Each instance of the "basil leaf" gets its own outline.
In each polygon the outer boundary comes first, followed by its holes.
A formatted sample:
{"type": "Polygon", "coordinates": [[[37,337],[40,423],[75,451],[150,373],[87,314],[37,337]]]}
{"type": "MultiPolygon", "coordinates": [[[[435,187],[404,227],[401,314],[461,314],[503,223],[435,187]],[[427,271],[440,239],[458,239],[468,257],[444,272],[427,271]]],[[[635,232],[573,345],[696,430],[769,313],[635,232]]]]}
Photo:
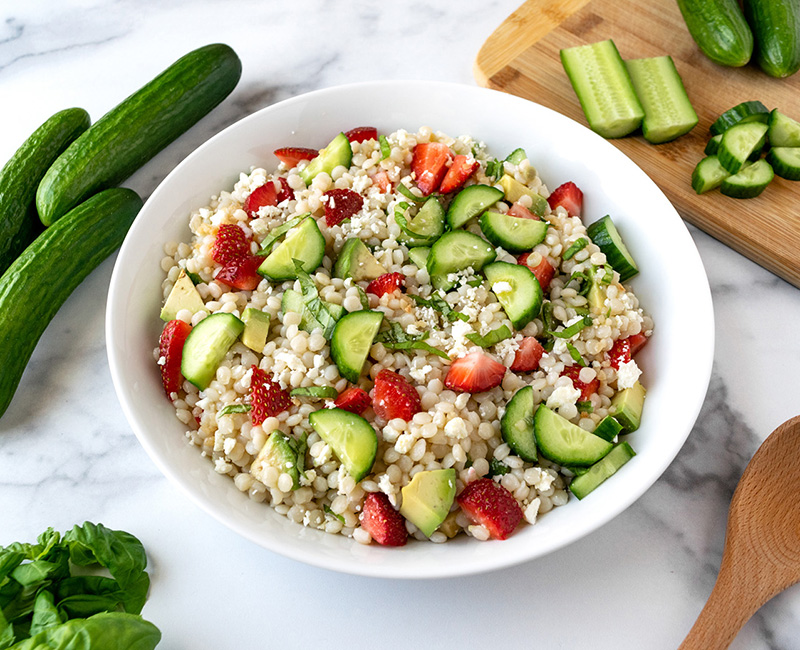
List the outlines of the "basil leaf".
{"type": "Polygon", "coordinates": [[[550,352],[552,350],[554,343],[554,338],[550,333],[554,327],[553,306],[550,301],[544,301],[541,312],[541,317],[543,324],[543,331],[541,341],[541,343],[546,352],[550,352]]]}
{"type": "Polygon", "coordinates": [[[489,479],[494,476],[501,476],[507,474],[511,469],[501,461],[493,457],[490,461],[490,467],[488,475],[489,479]]]}
{"type": "Polygon", "coordinates": [[[306,397],[322,399],[327,398],[335,398],[338,396],[338,392],[335,388],[328,386],[312,386],[308,387],[301,387],[295,388],[290,391],[290,395],[293,397],[306,397]]]}
{"type": "Polygon", "coordinates": [[[366,293],[360,285],[356,284],[354,285],[358,292],[361,305],[364,310],[370,310],[370,304],[369,299],[366,293]]]}
{"type": "Polygon", "coordinates": [[[281,225],[273,229],[268,233],[268,237],[262,242],[261,248],[257,254],[264,256],[268,255],[271,251],[272,248],[279,238],[306,219],[310,217],[310,213],[305,213],[293,218],[281,225]]]}
{"type": "Polygon", "coordinates": [[[31,637],[12,646],[9,650],[58,650],[66,648],[73,650],[115,650],[121,648],[136,648],[136,650],[153,650],[161,640],[161,634],[157,627],[139,616],[120,612],[104,612],[85,619],[74,619],[61,624],[49,627],[31,637]]]}
{"type": "Polygon", "coordinates": [[[392,322],[390,325],[390,329],[378,334],[375,340],[390,349],[400,350],[409,349],[418,349],[427,351],[437,355],[444,359],[449,360],[449,356],[444,352],[436,348],[425,342],[429,334],[428,331],[418,335],[413,335],[406,333],[398,323],[392,322]]]}
{"type": "Polygon", "coordinates": [[[7,621],[3,613],[2,607],[0,607],[0,648],[6,649],[13,644],[15,640],[15,635],[13,627],[11,623],[7,621]]]}
{"type": "Polygon", "coordinates": [[[562,258],[564,260],[568,260],[572,258],[575,254],[587,246],[589,242],[585,237],[581,237],[568,247],[566,251],[563,253],[562,258]]]}
{"type": "Polygon", "coordinates": [[[513,335],[508,326],[504,324],[482,336],[476,333],[466,334],[466,338],[477,345],[483,348],[489,347],[499,342],[512,337],[513,335]]]}
{"type": "Polygon", "coordinates": [[[419,305],[431,308],[446,317],[449,322],[453,322],[457,319],[465,322],[469,321],[469,317],[461,312],[452,309],[451,305],[441,297],[434,293],[428,300],[421,296],[413,294],[406,294],[419,305]]]}
{"type": "Polygon", "coordinates": [[[55,605],[53,594],[45,589],[42,589],[37,595],[34,604],[31,622],[29,632],[31,636],[35,635],[45,629],[65,622],[67,618],[59,613],[58,609],[55,605]]]}
{"type": "Polygon", "coordinates": [[[323,508],[324,512],[329,515],[337,519],[342,523],[344,524],[345,520],[343,516],[338,514],[334,513],[328,505],[324,505],[323,508]]]}
{"type": "Polygon", "coordinates": [[[585,362],[578,351],[573,344],[567,342],[566,345],[568,351],[571,357],[576,363],[582,367],[586,366],[585,362]]]}
{"type": "Polygon", "coordinates": [[[427,200],[426,197],[419,197],[413,194],[411,190],[404,183],[399,183],[397,187],[397,191],[405,197],[412,201],[416,203],[423,203],[427,200]]]}
{"type": "Polygon", "coordinates": [[[385,135],[380,134],[378,138],[382,155],[382,159],[387,159],[391,154],[391,147],[385,135]]]}
{"type": "Polygon", "coordinates": [[[585,401],[578,401],[576,404],[577,408],[580,413],[593,413],[593,408],[592,403],[589,399],[585,401]]]}
{"type": "Polygon", "coordinates": [[[194,285],[197,285],[202,283],[203,281],[199,274],[187,271],[185,271],[187,276],[190,278],[194,285]]]}
{"type": "Polygon", "coordinates": [[[589,316],[584,316],[582,319],[574,323],[560,332],[552,332],[554,331],[547,332],[551,335],[561,339],[571,339],[586,327],[592,324],[592,318],[589,316]]]}
{"type": "Polygon", "coordinates": [[[297,277],[301,284],[302,294],[306,308],[322,327],[323,335],[326,339],[330,340],[337,321],[328,310],[325,304],[320,298],[315,284],[308,273],[303,270],[302,262],[296,259],[293,259],[297,277]]]}
{"type": "Polygon", "coordinates": [[[223,416],[236,413],[238,414],[245,413],[249,412],[252,408],[252,406],[247,404],[229,404],[224,407],[218,412],[217,417],[223,416]]]}

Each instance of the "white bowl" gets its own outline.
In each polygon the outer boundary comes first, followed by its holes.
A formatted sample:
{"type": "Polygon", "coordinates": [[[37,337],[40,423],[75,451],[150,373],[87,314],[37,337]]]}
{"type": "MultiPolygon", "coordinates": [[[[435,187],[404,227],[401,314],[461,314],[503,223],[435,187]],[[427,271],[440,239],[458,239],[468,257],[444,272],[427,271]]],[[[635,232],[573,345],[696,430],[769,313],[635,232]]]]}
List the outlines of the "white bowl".
{"type": "Polygon", "coordinates": [[[691,430],[704,399],[712,366],[714,330],[711,296],[703,265],[687,229],[666,197],[636,165],[611,144],[579,124],[551,110],[508,94],[469,86],[424,82],[370,82],[317,91],[270,106],[236,123],[197,149],[164,180],[147,202],[123,243],[112,277],[108,301],[106,334],[111,372],[121,405],[138,439],[160,470],[213,517],[248,539],[268,549],[312,565],[354,574],[398,578],[444,577],[481,572],[520,563],[559,549],[598,528],[628,507],[656,481],[677,454],[691,430]],[[367,123],[385,134],[402,127],[412,132],[425,125],[453,136],[468,134],[487,143],[493,154],[501,156],[523,146],[549,188],[571,179],[585,192],[584,217],[588,223],[610,213],[641,268],[632,283],[641,303],[655,321],[655,335],[638,357],[648,392],[641,428],[628,438],[638,455],[610,480],[583,501],[572,498],[569,503],[541,516],[535,526],[523,526],[507,541],[480,542],[463,535],[443,545],[413,542],[401,548],[364,546],[340,535],[331,535],[297,525],[240,492],[229,477],[215,473],[212,463],[187,442],[184,431],[164,393],[152,353],[163,325],[160,319],[163,243],[189,240],[188,216],[192,210],[207,205],[211,195],[230,187],[250,166],[276,167],[273,150],[281,146],[322,146],[337,132],[367,123]]]}

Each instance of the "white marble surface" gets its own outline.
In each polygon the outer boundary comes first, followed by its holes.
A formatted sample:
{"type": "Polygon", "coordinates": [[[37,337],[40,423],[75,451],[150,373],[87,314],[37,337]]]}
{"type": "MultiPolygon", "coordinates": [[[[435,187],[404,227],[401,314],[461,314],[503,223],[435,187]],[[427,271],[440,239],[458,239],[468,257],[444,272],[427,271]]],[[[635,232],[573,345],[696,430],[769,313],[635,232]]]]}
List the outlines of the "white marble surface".
{"type": "MultiPolygon", "coordinates": [[[[154,585],[143,614],[162,628],[164,649],[253,647],[347,647],[370,640],[385,648],[485,646],[665,650],[677,648],[709,594],[720,561],[728,502],[743,468],[763,438],[781,422],[800,412],[796,366],[800,353],[800,291],[695,229],[691,229],[708,272],[715,303],[717,341],[714,370],[705,406],[689,441],[661,479],[631,508],[597,532],[557,553],[512,569],[462,579],[393,582],[342,575],[301,565],[245,542],[200,511],[162,477],[136,441],[121,412],[111,384],[104,346],[104,306],[113,258],[102,264],[68,300],[43,336],[9,410],[0,421],[0,544],[31,539],[49,525],[63,530],[87,519],[134,532],[149,550],[154,585]]],[[[517,0],[475,0],[393,3],[253,0],[210,1],[0,0],[0,160],[6,160],[33,129],[61,107],[83,106],[96,118],[189,49],[214,41],[230,43],[243,59],[244,76],[231,98],[146,166],[127,183],[146,197],[173,166],[207,138],[252,111],[301,92],[352,81],[393,78],[426,78],[474,84],[470,66],[482,42],[517,4],[517,0]]],[[[747,625],[731,647],[756,650],[800,648],[800,586],[773,599],[747,625]]]]}

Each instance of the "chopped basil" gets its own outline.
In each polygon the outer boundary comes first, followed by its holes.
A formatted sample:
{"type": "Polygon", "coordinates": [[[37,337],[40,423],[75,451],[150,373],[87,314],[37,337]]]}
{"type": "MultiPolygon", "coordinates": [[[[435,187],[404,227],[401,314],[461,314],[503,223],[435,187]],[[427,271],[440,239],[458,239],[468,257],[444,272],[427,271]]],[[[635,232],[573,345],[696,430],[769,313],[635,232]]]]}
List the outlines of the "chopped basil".
{"type": "Polygon", "coordinates": [[[361,286],[356,284],[355,286],[358,292],[361,305],[364,310],[370,310],[370,304],[369,299],[365,291],[361,286]]]}
{"type": "Polygon", "coordinates": [[[425,236],[410,229],[405,213],[410,206],[411,205],[404,201],[399,203],[395,209],[394,217],[397,224],[403,232],[406,235],[420,244],[424,243],[427,245],[434,242],[438,237],[425,236]]]}
{"type": "Polygon", "coordinates": [[[587,295],[592,285],[592,279],[593,271],[583,270],[585,271],[576,271],[572,273],[568,282],[576,281],[579,287],[578,290],[579,295],[587,295]]]}
{"type": "Polygon", "coordinates": [[[587,238],[581,237],[568,247],[566,251],[562,255],[563,260],[568,260],[572,258],[575,254],[587,246],[589,242],[587,238]]]}
{"type": "Polygon", "coordinates": [[[334,513],[328,505],[323,505],[323,509],[325,513],[337,519],[343,524],[345,523],[345,520],[343,516],[338,514],[334,513]]]}
{"type": "Polygon", "coordinates": [[[471,287],[476,288],[482,285],[482,280],[479,278],[475,278],[475,279],[467,281],[467,285],[471,287]]]}
{"type": "Polygon", "coordinates": [[[485,173],[487,177],[492,178],[496,180],[502,176],[504,172],[504,161],[494,159],[490,159],[486,164],[485,173]]]}
{"type": "Polygon", "coordinates": [[[391,154],[391,147],[385,135],[380,134],[378,138],[382,155],[382,159],[387,159],[391,154]]]}
{"type": "Polygon", "coordinates": [[[512,333],[510,329],[507,325],[503,325],[482,336],[476,333],[467,334],[466,338],[475,344],[483,348],[485,348],[512,337],[512,333]]]}
{"type": "Polygon", "coordinates": [[[612,267],[608,266],[603,268],[605,268],[605,273],[602,279],[601,278],[601,283],[606,284],[610,284],[613,280],[613,275],[614,271],[612,267]]]}
{"type": "Polygon", "coordinates": [[[397,187],[397,191],[405,197],[412,201],[416,203],[423,203],[427,200],[426,197],[419,197],[413,194],[410,189],[404,183],[399,183],[397,187]]]}
{"type": "Polygon", "coordinates": [[[571,357],[576,363],[582,367],[586,367],[586,364],[579,352],[571,343],[567,342],[566,345],[568,351],[571,357]]]}
{"type": "Polygon", "coordinates": [[[589,399],[585,401],[578,401],[576,404],[577,408],[580,413],[593,413],[593,408],[592,403],[589,399]]]}
{"type": "Polygon", "coordinates": [[[304,220],[310,216],[310,213],[305,213],[293,218],[281,225],[273,229],[269,232],[268,236],[262,243],[261,248],[257,254],[264,256],[268,255],[277,240],[291,229],[299,224],[304,220]]]}
{"type": "Polygon", "coordinates": [[[305,470],[305,456],[308,449],[308,442],[307,444],[308,433],[304,430],[303,433],[296,439],[289,437],[288,442],[293,451],[295,452],[297,460],[297,470],[301,475],[305,470]]]}
{"type": "Polygon", "coordinates": [[[190,278],[194,285],[197,285],[202,283],[203,281],[199,274],[187,271],[185,271],[186,275],[190,278]]]}
{"type": "Polygon", "coordinates": [[[545,301],[542,306],[541,317],[543,325],[543,331],[541,339],[541,344],[546,352],[550,352],[554,345],[554,337],[549,333],[554,329],[553,306],[550,301],[545,301]]]}
{"type": "Polygon", "coordinates": [[[589,316],[584,316],[582,319],[574,323],[560,332],[548,332],[556,337],[563,339],[571,339],[586,327],[592,324],[592,318],[589,316]]]}
{"type": "Polygon", "coordinates": [[[292,389],[290,393],[291,397],[307,397],[321,399],[326,399],[338,397],[338,391],[334,388],[330,386],[310,386],[308,387],[300,387],[292,389]]]}
{"type": "Polygon", "coordinates": [[[242,413],[246,413],[250,411],[252,407],[247,404],[229,404],[224,407],[217,413],[218,417],[236,413],[238,414],[242,413]]]}
{"type": "Polygon", "coordinates": [[[507,474],[510,470],[510,468],[502,462],[495,458],[490,459],[490,465],[488,477],[490,478],[494,476],[501,476],[507,474]]]}
{"type": "Polygon", "coordinates": [[[442,314],[449,322],[453,322],[457,319],[465,322],[469,321],[469,317],[461,312],[452,309],[451,305],[441,297],[435,294],[428,299],[422,297],[414,294],[406,294],[411,298],[419,305],[428,307],[442,314]]]}
{"type": "Polygon", "coordinates": [[[293,260],[299,282],[300,281],[304,303],[306,308],[322,327],[323,333],[326,339],[330,340],[337,321],[328,310],[325,304],[320,298],[315,284],[308,273],[302,267],[302,262],[294,258],[293,260]]]}
{"type": "Polygon", "coordinates": [[[429,335],[428,331],[417,335],[409,334],[403,330],[402,326],[396,322],[390,322],[390,330],[385,330],[376,336],[375,341],[379,342],[389,349],[401,350],[408,349],[418,349],[427,351],[437,355],[444,359],[450,360],[447,354],[425,342],[429,335]]]}

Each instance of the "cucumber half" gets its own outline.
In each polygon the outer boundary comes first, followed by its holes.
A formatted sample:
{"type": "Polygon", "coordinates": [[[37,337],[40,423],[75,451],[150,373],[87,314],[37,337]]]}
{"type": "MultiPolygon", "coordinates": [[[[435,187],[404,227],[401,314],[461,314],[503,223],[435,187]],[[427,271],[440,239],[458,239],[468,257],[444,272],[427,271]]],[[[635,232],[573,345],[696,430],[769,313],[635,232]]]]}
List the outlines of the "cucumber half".
{"type": "Polygon", "coordinates": [[[752,198],[761,194],[774,177],[774,171],[765,158],[743,168],[739,172],[724,179],[720,186],[721,193],[732,198],[752,198]]]}
{"type": "Polygon", "coordinates": [[[240,336],[244,328],[244,323],[234,315],[227,313],[217,313],[208,316],[195,326],[188,335],[183,348],[181,366],[181,372],[183,376],[200,390],[205,390],[213,379],[220,364],[230,348],[240,336]]]}
{"type": "Polygon", "coordinates": [[[303,270],[307,273],[313,273],[322,262],[325,250],[325,240],[313,218],[309,217],[288,232],[284,241],[267,256],[258,268],[258,273],[273,281],[281,281],[297,278],[297,271],[294,264],[294,260],[301,261],[303,270]]]}
{"type": "Polygon", "coordinates": [[[353,383],[357,382],[376,335],[383,320],[383,314],[377,311],[361,310],[346,314],[338,320],[332,334],[331,343],[331,355],[342,377],[353,383]]]}
{"type": "Polygon", "coordinates": [[[462,226],[474,217],[479,215],[503,198],[504,194],[502,190],[491,186],[478,184],[466,187],[458,193],[449,206],[446,217],[450,229],[454,230],[462,226]]]}
{"type": "Polygon", "coordinates": [[[710,131],[712,135],[718,135],[722,134],[730,128],[738,124],[754,121],[758,122],[767,123],[770,116],[770,112],[764,104],[759,101],[747,101],[741,103],[722,113],[710,127],[710,131]]]}
{"type": "Polygon", "coordinates": [[[427,199],[415,216],[408,220],[403,217],[394,217],[401,229],[400,241],[409,248],[420,246],[429,246],[444,233],[445,225],[445,212],[438,198],[434,196],[427,199]]]}
{"type": "Polygon", "coordinates": [[[496,251],[488,242],[479,236],[462,230],[445,233],[432,245],[426,264],[433,286],[437,289],[448,290],[456,284],[455,280],[448,277],[455,273],[471,267],[475,272],[479,271],[488,263],[493,261],[496,257],[496,251]]]}
{"type": "Polygon", "coordinates": [[[374,430],[367,420],[358,415],[339,408],[317,410],[309,415],[309,423],[324,441],[329,445],[348,473],[356,481],[360,481],[370,472],[375,460],[378,445],[377,436],[374,430]]]}
{"type": "Polygon", "coordinates": [[[770,164],[777,175],[788,180],[800,180],[800,148],[796,147],[772,147],[765,160],[770,164]]]}
{"type": "Polygon", "coordinates": [[[720,186],[723,180],[731,175],[719,162],[717,155],[709,155],[701,160],[696,166],[692,174],[691,183],[693,188],[697,194],[701,194],[716,188],[720,186]]]}
{"type": "Polygon", "coordinates": [[[776,108],[769,114],[768,127],[768,139],[772,147],[800,147],[800,123],[779,112],[776,108]]]}
{"type": "Polygon", "coordinates": [[[561,465],[573,466],[585,466],[592,465],[609,453],[613,446],[610,442],[583,429],[567,420],[550,409],[544,404],[540,404],[534,415],[534,431],[536,444],[541,454],[550,460],[561,465]]]}
{"type": "Polygon", "coordinates": [[[754,151],[763,148],[768,128],[766,124],[759,122],[749,122],[729,128],[723,135],[717,154],[720,163],[730,174],[735,174],[742,168],[754,151]]]}
{"type": "Polygon", "coordinates": [[[543,295],[541,287],[535,275],[527,266],[505,262],[494,262],[484,267],[484,273],[492,289],[515,329],[521,329],[538,315],[543,301],[543,295]]]}
{"type": "Polygon", "coordinates": [[[578,499],[582,499],[615,473],[635,455],[634,450],[626,441],[614,446],[605,457],[574,478],[570,484],[570,490],[578,499]]]}
{"type": "Polygon", "coordinates": [[[488,211],[481,215],[479,222],[482,232],[490,242],[496,246],[500,246],[511,253],[521,253],[530,250],[543,241],[546,235],[548,226],[548,222],[521,217],[516,217],[498,212],[488,211]]]}
{"type": "Polygon", "coordinates": [[[625,282],[638,273],[638,266],[629,252],[610,216],[607,215],[587,227],[587,232],[592,240],[601,250],[605,255],[609,264],[619,273],[620,282],[625,282]]]}
{"type": "Polygon", "coordinates": [[[501,431],[503,439],[519,457],[526,461],[537,462],[537,455],[533,424],[534,402],[532,386],[526,386],[517,391],[507,405],[506,410],[501,420],[501,431]]]}
{"type": "Polygon", "coordinates": [[[323,172],[330,174],[336,166],[343,166],[349,168],[352,160],[352,149],[348,138],[344,133],[340,133],[322,150],[319,152],[318,156],[311,160],[306,167],[298,173],[306,185],[309,185],[316,175],[323,172]]]}

